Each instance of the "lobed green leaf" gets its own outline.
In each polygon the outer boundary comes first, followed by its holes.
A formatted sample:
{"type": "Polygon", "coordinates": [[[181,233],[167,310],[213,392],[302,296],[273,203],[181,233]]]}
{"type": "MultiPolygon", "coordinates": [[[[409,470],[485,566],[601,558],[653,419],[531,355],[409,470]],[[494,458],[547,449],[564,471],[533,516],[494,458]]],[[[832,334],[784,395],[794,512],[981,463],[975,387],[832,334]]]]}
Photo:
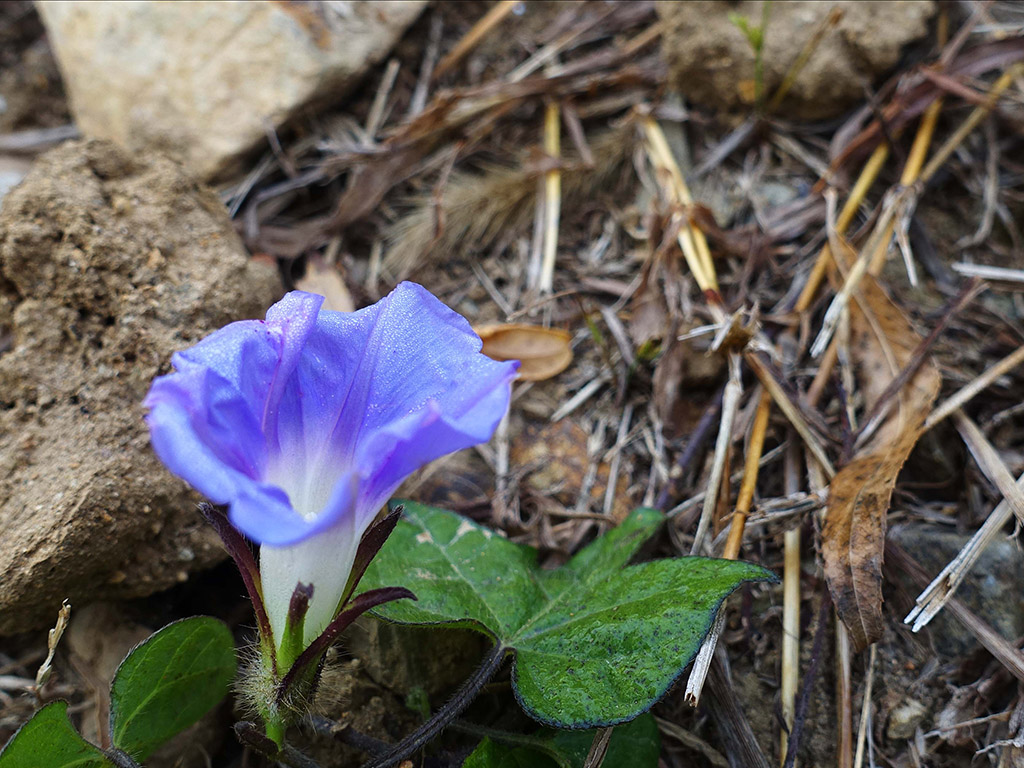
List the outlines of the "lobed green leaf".
{"type": "Polygon", "coordinates": [[[594,541],[558,570],[540,570],[535,549],[510,542],[489,530],[450,512],[406,502],[404,517],[365,575],[362,586],[405,585],[417,595],[417,602],[403,601],[385,605],[375,613],[390,621],[415,624],[449,623],[473,627],[490,635],[500,645],[514,651],[513,684],[519,702],[536,720],[562,728],[587,728],[624,722],[638,716],[659,699],[696,654],[723,599],[742,583],[775,579],[769,571],[750,563],[690,557],[625,566],[664,519],[660,511],[637,509],[622,525],[594,541]]]}

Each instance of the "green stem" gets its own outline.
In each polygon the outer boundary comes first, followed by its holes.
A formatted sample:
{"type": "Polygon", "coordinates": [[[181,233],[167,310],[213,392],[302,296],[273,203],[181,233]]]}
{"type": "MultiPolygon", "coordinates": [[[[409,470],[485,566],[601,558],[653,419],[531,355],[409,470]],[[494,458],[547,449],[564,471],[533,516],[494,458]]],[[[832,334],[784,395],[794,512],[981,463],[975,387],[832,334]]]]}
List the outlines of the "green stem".
{"type": "Polygon", "coordinates": [[[268,713],[264,715],[265,731],[266,736],[276,744],[279,749],[284,747],[284,740],[286,728],[285,724],[278,714],[272,714],[268,713]]]}

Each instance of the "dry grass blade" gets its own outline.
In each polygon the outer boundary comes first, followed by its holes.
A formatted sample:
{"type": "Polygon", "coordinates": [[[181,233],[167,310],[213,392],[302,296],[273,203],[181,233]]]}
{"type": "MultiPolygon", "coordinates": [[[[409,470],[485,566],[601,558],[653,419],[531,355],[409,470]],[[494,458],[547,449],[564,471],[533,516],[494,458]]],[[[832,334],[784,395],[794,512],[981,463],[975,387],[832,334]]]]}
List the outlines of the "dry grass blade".
{"type": "MultiPolygon", "coordinates": [[[[1017,680],[1024,681],[1024,654],[1014,645],[999,635],[992,627],[954,598],[947,596],[949,612],[973,634],[982,646],[986,648],[1017,680]]],[[[892,542],[886,542],[886,556],[893,564],[894,568],[909,575],[913,580],[921,584],[927,582],[927,576],[919,564],[900,547],[892,542]]]]}
{"type": "Polygon", "coordinates": [[[519,0],[501,0],[486,13],[439,63],[433,75],[434,79],[438,79],[458,64],[464,57],[506,17],[514,10],[519,0]]]}
{"type": "MultiPolygon", "coordinates": [[[[963,141],[992,110],[1005,90],[1024,70],[1024,66],[1018,63],[1010,67],[992,86],[982,104],[974,109],[968,117],[959,127],[937,150],[918,176],[918,185],[901,187],[885,205],[870,237],[846,276],[843,286],[826,311],[821,330],[811,348],[811,354],[817,358],[824,352],[838,323],[841,312],[855,294],[856,290],[874,262],[876,254],[887,249],[898,216],[909,216],[916,202],[917,187],[927,183],[963,141]]],[[[923,159],[923,150],[912,157],[916,162],[923,159]]],[[[904,179],[910,178],[914,169],[908,165],[908,172],[904,179]]]]}
{"type": "Polygon", "coordinates": [[[554,167],[545,173],[544,182],[544,221],[543,258],[539,286],[541,292],[551,293],[553,289],[555,266],[557,252],[561,201],[561,172],[557,166],[561,155],[560,127],[561,111],[557,102],[552,101],[546,105],[544,124],[544,149],[554,167]]]}
{"type": "MultiPolygon", "coordinates": [[[[440,195],[427,194],[415,200],[413,209],[386,232],[389,247],[384,260],[385,267],[400,277],[406,275],[431,253],[444,254],[445,258],[455,258],[475,249],[489,248],[508,232],[526,229],[534,217],[538,194],[538,180],[548,172],[548,163],[524,163],[519,167],[492,165],[483,168],[482,173],[452,172],[440,195]],[[444,227],[437,226],[439,219],[444,221],[444,227]]],[[[589,140],[594,162],[592,167],[572,159],[563,161],[560,176],[561,203],[571,205],[600,196],[602,192],[614,187],[629,163],[634,146],[632,125],[621,129],[611,130],[589,140]]]]}
{"type": "Polygon", "coordinates": [[[518,379],[528,381],[541,381],[552,377],[565,370],[572,363],[571,334],[563,330],[523,324],[499,324],[478,327],[474,329],[483,341],[482,353],[498,361],[517,360],[521,362],[518,379]]]}
{"type": "Polygon", "coordinates": [[[989,368],[982,374],[946,400],[932,412],[925,424],[925,430],[930,429],[952,414],[989,386],[997,379],[1024,362],[1024,346],[1018,348],[989,368]]]}
{"type": "MultiPolygon", "coordinates": [[[[987,547],[1001,532],[1006,523],[1011,519],[1013,512],[1008,502],[1004,499],[995,508],[983,524],[956,556],[924,590],[916,601],[916,606],[904,620],[906,624],[911,624],[912,631],[917,632],[931,621],[952,597],[956,589],[987,547]]],[[[1024,491],[1024,475],[1020,475],[1016,483],[1017,488],[1024,491]]]]}
{"type": "MultiPolygon", "coordinates": [[[[647,143],[648,155],[670,202],[680,209],[694,205],[694,200],[673,155],[663,131],[657,121],[649,116],[642,121],[647,143]]],[[[702,291],[717,295],[718,283],[707,240],[700,228],[693,226],[682,210],[678,210],[672,215],[673,222],[678,228],[678,240],[688,266],[702,291]]],[[[721,309],[713,302],[709,307],[721,315],[721,309]]]]}
{"type": "Polygon", "coordinates": [[[1010,472],[1000,457],[997,451],[987,439],[976,424],[961,411],[955,415],[956,426],[983,473],[999,490],[1017,518],[1024,523],[1024,492],[1016,484],[1010,472]]]}
{"type": "MultiPolygon", "coordinates": [[[[939,389],[941,378],[934,364],[925,361],[900,392],[898,407],[831,482],[822,547],[825,575],[838,612],[848,629],[856,651],[877,640],[882,631],[881,567],[885,542],[886,516],[896,477],[920,436],[939,389]]],[[[869,275],[861,284],[861,299],[851,305],[852,354],[859,365],[859,376],[867,410],[873,408],[889,384],[910,362],[921,339],[881,287],[869,275]]]]}

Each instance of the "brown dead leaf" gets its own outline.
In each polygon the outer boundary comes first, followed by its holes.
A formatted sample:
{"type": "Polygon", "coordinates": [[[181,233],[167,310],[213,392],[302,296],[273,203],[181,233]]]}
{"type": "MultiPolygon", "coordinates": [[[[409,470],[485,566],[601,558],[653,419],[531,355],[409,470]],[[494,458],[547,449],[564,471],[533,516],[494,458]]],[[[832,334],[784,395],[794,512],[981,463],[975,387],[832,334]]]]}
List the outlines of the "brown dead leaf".
{"type": "Polygon", "coordinates": [[[519,360],[521,364],[518,374],[520,380],[539,381],[551,378],[566,369],[572,361],[573,353],[570,345],[571,335],[563,330],[523,324],[495,324],[478,327],[474,329],[483,341],[482,353],[497,361],[519,360]]]}
{"type": "MultiPolygon", "coordinates": [[[[831,481],[822,546],[825,574],[836,607],[858,651],[879,639],[883,630],[881,576],[886,526],[886,516],[897,475],[921,434],[923,424],[936,399],[942,378],[931,359],[925,361],[898,394],[898,404],[870,439],[831,481]]],[[[851,344],[850,354],[857,367],[858,385],[864,396],[864,413],[871,410],[892,380],[912,362],[913,353],[922,340],[904,315],[875,280],[869,276],[862,279],[859,299],[850,306],[851,344]]]]}
{"type": "Polygon", "coordinates": [[[353,300],[341,275],[336,268],[328,265],[320,258],[310,258],[307,265],[305,274],[295,282],[295,287],[300,290],[325,296],[324,309],[342,312],[352,312],[355,308],[353,300]]]}

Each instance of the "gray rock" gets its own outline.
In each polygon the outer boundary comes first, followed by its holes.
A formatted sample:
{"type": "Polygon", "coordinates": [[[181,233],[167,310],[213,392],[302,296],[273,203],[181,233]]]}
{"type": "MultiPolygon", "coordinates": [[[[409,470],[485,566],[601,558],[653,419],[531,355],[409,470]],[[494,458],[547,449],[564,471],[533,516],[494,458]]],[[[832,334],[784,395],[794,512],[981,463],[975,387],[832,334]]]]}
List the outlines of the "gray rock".
{"type": "Polygon", "coordinates": [[[162,466],[150,448],[141,403],[154,376],[169,370],[170,355],[234,319],[261,317],[281,289],[274,268],[250,261],[218,198],[186,175],[178,164],[163,157],[134,158],[106,142],[70,142],[40,157],[23,182],[6,196],[0,209],[0,532],[0,635],[48,626],[65,596],[78,608],[96,600],[145,596],[186,579],[192,571],[210,566],[224,556],[219,542],[195,511],[196,496],[162,466]]]}
{"type": "Polygon", "coordinates": [[[201,178],[211,179],[233,168],[233,161],[265,140],[268,129],[279,127],[302,108],[319,99],[337,100],[367,68],[381,59],[425,6],[425,0],[380,3],[357,0],[337,2],[272,2],[265,0],[229,3],[206,1],[178,3],[137,0],[130,2],[37,2],[64,77],[75,118],[85,136],[109,139],[133,150],[159,150],[179,159],[201,178]]]}
{"type": "MultiPolygon", "coordinates": [[[[1009,640],[1024,635],[1024,555],[1013,540],[1001,538],[990,544],[967,575],[955,594],[968,608],[992,626],[1000,635],[1009,640]]],[[[895,527],[889,535],[901,546],[932,576],[937,575],[959,552],[971,537],[927,525],[914,524],[895,527]]],[[[936,650],[953,658],[961,658],[977,647],[977,639],[961,623],[941,611],[929,625],[928,631],[936,650]]],[[[911,597],[916,597],[922,590],[907,578],[905,588],[911,597]]]]}
{"type": "MultiPolygon", "coordinates": [[[[930,0],[907,0],[903,2],[857,2],[848,0],[826,3],[804,0],[773,3],[770,9],[763,49],[765,94],[770,95],[783,80],[788,68],[834,7],[844,12],[837,26],[825,36],[801,72],[777,113],[787,118],[818,119],[836,115],[855,102],[863,100],[864,84],[894,66],[904,45],[924,35],[936,5],[930,0]]],[[[656,5],[666,26],[662,48],[671,70],[671,79],[678,90],[696,103],[724,109],[750,108],[753,101],[754,55],[749,41],[730,17],[731,13],[746,18],[752,26],[759,25],[762,17],[762,0],[675,2],[663,0],[656,5]]]]}

